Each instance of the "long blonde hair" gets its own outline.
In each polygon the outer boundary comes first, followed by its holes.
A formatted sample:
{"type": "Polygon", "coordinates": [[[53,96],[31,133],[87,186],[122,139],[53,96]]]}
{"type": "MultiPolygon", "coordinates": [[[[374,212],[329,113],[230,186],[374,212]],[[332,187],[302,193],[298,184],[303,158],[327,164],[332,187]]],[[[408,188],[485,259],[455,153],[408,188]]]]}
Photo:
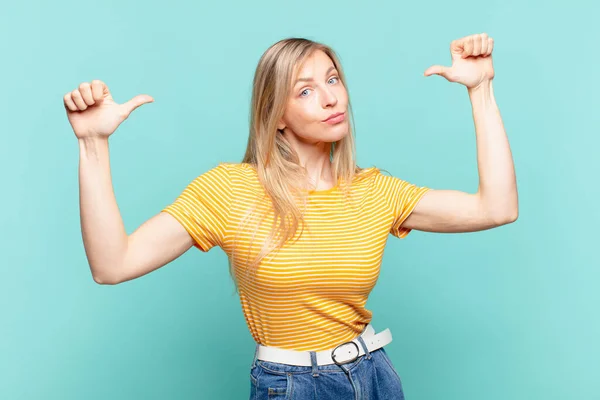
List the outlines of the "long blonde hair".
{"type": "MultiPolygon", "coordinates": [[[[299,158],[287,140],[278,132],[277,123],[283,116],[290,91],[294,73],[304,60],[317,50],[321,50],[329,56],[337,70],[340,81],[348,88],[340,61],[333,49],[321,43],[302,38],[287,38],[276,43],[266,50],[259,61],[254,75],[251,104],[249,137],[245,154],[242,163],[247,163],[254,167],[265,192],[265,197],[271,204],[270,210],[273,214],[273,225],[269,236],[253,261],[246,260],[247,273],[253,276],[264,257],[282,247],[286,241],[294,237],[301,223],[304,232],[303,212],[306,205],[307,193],[294,187],[291,182],[307,182],[307,170],[300,165],[299,158]],[[276,244],[275,238],[279,234],[279,240],[276,244]],[[303,205],[302,210],[298,203],[303,205]]],[[[334,182],[339,182],[340,189],[349,197],[349,184],[362,169],[356,165],[355,142],[353,129],[354,121],[350,101],[348,101],[349,133],[339,141],[332,143],[330,156],[334,182]]],[[[229,262],[230,273],[235,284],[235,291],[238,292],[238,282],[235,275],[236,239],[234,243],[229,262]]],[[[253,209],[248,210],[236,231],[236,238],[245,222],[255,215],[258,202],[253,209]]],[[[252,229],[255,235],[262,220],[252,229]]]]}

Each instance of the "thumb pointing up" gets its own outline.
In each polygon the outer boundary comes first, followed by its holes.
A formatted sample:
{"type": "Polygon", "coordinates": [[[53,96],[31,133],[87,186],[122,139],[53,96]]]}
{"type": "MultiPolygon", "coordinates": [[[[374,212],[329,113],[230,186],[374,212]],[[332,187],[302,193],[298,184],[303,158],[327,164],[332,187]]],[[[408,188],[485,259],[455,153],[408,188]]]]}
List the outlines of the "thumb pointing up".
{"type": "Polygon", "coordinates": [[[144,104],[154,102],[154,100],[151,96],[143,94],[145,95],[138,95],[126,102],[121,105],[122,111],[126,118],[137,108],[144,104]]]}

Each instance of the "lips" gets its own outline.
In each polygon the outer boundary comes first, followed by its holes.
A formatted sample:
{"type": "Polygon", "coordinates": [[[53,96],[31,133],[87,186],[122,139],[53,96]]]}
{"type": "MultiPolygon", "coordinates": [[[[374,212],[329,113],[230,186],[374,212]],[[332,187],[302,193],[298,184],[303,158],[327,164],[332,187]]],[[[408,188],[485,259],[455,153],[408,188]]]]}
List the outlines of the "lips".
{"type": "Polygon", "coordinates": [[[326,119],[322,122],[325,122],[336,117],[345,114],[342,112],[338,112],[340,113],[336,113],[331,115],[326,119]]]}

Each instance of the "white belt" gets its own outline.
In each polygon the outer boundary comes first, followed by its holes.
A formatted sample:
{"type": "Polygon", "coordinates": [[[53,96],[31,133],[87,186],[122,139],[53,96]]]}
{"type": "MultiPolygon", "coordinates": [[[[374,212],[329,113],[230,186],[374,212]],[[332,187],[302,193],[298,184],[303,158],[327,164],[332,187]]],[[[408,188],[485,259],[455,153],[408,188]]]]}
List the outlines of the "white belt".
{"type": "MultiPolygon", "coordinates": [[[[318,365],[341,364],[353,361],[365,354],[364,350],[357,337],[351,341],[341,344],[332,349],[316,352],[316,361],[318,365]]],[[[298,351],[278,348],[271,346],[264,346],[259,344],[257,350],[257,359],[272,362],[300,366],[310,366],[312,365],[309,351],[298,351]]],[[[370,353],[388,344],[392,341],[392,337],[389,327],[377,334],[369,323],[361,335],[370,353]]]]}

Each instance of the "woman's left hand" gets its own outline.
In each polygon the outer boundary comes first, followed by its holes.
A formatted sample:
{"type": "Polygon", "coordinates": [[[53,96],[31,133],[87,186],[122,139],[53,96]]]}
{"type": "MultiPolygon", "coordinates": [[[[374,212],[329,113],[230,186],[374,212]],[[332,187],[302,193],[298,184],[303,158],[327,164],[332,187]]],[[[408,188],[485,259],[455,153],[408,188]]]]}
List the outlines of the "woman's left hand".
{"type": "Polygon", "coordinates": [[[472,89],[476,88],[484,82],[493,80],[494,72],[491,55],[494,42],[492,38],[485,33],[468,36],[457,40],[452,41],[450,48],[452,61],[452,67],[437,65],[429,67],[424,73],[425,77],[435,74],[442,76],[451,82],[456,82],[465,85],[468,89],[472,89]]]}

